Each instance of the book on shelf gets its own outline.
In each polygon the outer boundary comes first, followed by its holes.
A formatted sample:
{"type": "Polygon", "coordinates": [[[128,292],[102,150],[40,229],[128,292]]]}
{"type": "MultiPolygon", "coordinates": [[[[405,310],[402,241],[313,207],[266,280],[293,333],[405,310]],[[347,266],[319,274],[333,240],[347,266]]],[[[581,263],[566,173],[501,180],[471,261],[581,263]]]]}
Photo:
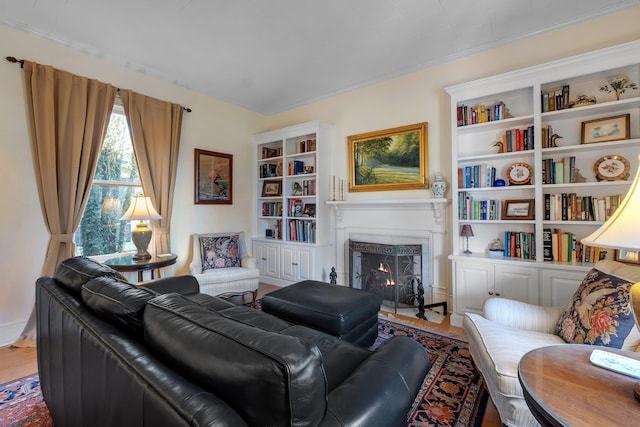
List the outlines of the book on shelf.
{"type": "Polygon", "coordinates": [[[500,120],[510,117],[507,109],[503,101],[499,101],[492,105],[479,104],[475,106],[468,106],[464,104],[458,105],[456,110],[457,122],[457,126],[463,126],[500,120]]]}
{"type": "Polygon", "coordinates": [[[298,146],[298,152],[301,153],[316,151],[316,139],[303,139],[299,141],[298,146]]]}
{"type": "Polygon", "coordinates": [[[565,109],[569,108],[570,104],[569,100],[570,94],[570,85],[563,85],[562,87],[551,89],[546,90],[542,91],[541,96],[541,111],[546,112],[565,109]]]}
{"type": "Polygon", "coordinates": [[[282,156],[282,148],[280,147],[274,148],[266,147],[262,147],[261,150],[261,159],[265,159],[282,156]]]}
{"type": "Polygon", "coordinates": [[[289,175],[295,175],[304,173],[304,162],[299,160],[294,160],[289,162],[289,175]]]}
{"type": "Polygon", "coordinates": [[[508,231],[504,231],[504,238],[505,243],[504,248],[504,257],[511,257],[523,259],[535,259],[535,234],[530,232],[508,231]]]}

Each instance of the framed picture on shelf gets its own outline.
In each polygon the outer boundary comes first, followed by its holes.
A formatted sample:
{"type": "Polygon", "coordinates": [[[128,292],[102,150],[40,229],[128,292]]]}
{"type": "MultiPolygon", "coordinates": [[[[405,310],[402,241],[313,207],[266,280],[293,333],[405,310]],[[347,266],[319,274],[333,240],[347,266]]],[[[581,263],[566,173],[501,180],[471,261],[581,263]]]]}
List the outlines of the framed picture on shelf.
{"type": "Polygon", "coordinates": [[[195,204],[232,204],[233,155],[199,149],[195,149],[194,172],[195,204]]]}
{"type": "Polygon", "coordinates": [[[417,189],[426,188],[428,142],[427,137],[427,122],[348,136],[349,191],[383,191],[417,189]]]}
{"type": "Polygon", "coordinates": [[[640,260],[639,251],[633,251],[621,249],[615,250],[615,255],[614,259],[617,261],[634,264],[640,264],[640,260]]]}
{"type": "Polygon", "coordinates": [[[524,199],[522,200],[504,200],[503,205],[502,220],[530,220],[534,219],[534,199],[524,199]]]}
{"type": "Polygon", "coordinates": [[[263,183],[261,197],[274,197],[281,196],[282,192],[282,180],[264,180],[263,183]]]}
{"type": "Polygon", "coordinates": [[[619,140],[630,139],[630,114],[621,115],[596,119],[582,122],[581,143],[586,144],[603,142],[619,140]]]}
{"type": "Polygon", "coordinates": [[[304,206],[302,213],[302,216],[311,217],[315,217],[316,215],[316,204],[314,203],[305,203],[304,206]]]}

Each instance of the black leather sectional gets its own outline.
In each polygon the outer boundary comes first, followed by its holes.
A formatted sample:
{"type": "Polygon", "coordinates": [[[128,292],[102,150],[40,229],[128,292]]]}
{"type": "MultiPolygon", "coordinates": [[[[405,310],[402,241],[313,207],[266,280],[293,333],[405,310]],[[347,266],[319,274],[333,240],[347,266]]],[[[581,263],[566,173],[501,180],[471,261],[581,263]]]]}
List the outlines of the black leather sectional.
{"type": "Polygon", "coordinates": [[[53,277],[39,278],[36,285],[39,372],[43,395],[56,426],[396,426],[405,424],[406,416],[430,367],[429,355],[420,344],[408,337],[395,337],[373,352],[321,331],[290,322],[249,307],[236,306],[224,300],[199,293],[197,281],[190,276],[162,279],[144,286],[133,286],[113,270],[88,258],[76,257],[60,263],[53,277]]]}

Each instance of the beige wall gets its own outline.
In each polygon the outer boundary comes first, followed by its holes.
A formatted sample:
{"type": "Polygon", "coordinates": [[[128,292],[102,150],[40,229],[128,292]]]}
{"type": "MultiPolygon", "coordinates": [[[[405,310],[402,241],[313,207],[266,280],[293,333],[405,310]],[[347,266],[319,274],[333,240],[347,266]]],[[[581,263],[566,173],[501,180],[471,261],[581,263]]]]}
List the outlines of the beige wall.
{"type": "MultiPolygon", "coordinates": [[[[184,115],[171,233],[173,251],[179,255],[176,272],[187,273],[190,254],[189,233],[247,229],[252,223],[252,208],[251,197],[253,182],[251,175],[252,165],[252,136],[264,123],[265,117],[180,87],[137,73],[10,28],[0,25],[0,46],[4,56],[16,56],[93,78],[164,100],[175,102],[192,108],[193,112],[184,115]],[[234,184],[233,205],[194,205],[193,170],[193,148],[198,148],[234,154],[234,184]]],[[[0,272],[0,346],[12,342],[21,331],[34,302],[34,282],[40,275],[48,238],[39,203],[33,170],[25,114],[20,66],[1,59],[0,64],[0,190],[2,205],[0,212],[0,272]]]]}
{"type": "MultiPolygon", "coordinates": [[[[217,230],[243,229],[252,234],[252,167],[254,133],[313,120],[323,120],[335,126],[332,170],[326,172],[347,179],[346,140],[347,135],[424,121],[429,122],[429,175],[441,170],[449,182],[451,177],[449,100],[443,88],[451,85],[637,39],[640,35],[640,6],[588,22],[545,34],[311,104],[269,117],[264,117],[180,87],[145,76],[21,32],[0,26],[0,46],[4,56],[11,55],[46,64],[191,107],[194,112],[185,114],[172,231],[173,250],[179,257],[176,273],[187,273],[188,267],[190,233],[217,230]],[[196,147],[234,154],[234,203],[230,206],[197,206],[193,204],[193,151],[196,147]]],[[[25,119],[21,77],[19,67],[1,60],[0,67],[0,186],[3,208],[0,212],[0,272],[0,345],[10,342],[22,329],[34,300],[33,284],[40,273],[47,241],[47,233],[42,220],[33,173],[25,119]]],[[[348,198],[372,199],[381,198],[415,198],[430,197],[429,190],[348,194],[348,198]]]]}

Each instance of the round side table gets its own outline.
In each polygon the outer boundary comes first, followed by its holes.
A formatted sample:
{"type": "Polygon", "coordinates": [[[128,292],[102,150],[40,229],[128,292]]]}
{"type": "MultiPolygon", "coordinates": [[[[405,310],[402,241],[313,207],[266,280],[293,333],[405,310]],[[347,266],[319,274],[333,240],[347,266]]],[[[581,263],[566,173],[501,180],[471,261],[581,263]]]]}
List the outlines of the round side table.
{"type": "Polygon", "coordinates": [[[115,270],[121,272],[138,272],[138,280],[139,282],[143,281],[143,272],[148,270],[151,271],[151,279],[154,279],[154,271],[160,268],[166,267],[175,264],[177,259],[177,254],[167,254],[162,256],[154,255],[150,259],[144,260],[134,260],[132,255],[116,257],[107,260],[103,263],[115,270]]]}

